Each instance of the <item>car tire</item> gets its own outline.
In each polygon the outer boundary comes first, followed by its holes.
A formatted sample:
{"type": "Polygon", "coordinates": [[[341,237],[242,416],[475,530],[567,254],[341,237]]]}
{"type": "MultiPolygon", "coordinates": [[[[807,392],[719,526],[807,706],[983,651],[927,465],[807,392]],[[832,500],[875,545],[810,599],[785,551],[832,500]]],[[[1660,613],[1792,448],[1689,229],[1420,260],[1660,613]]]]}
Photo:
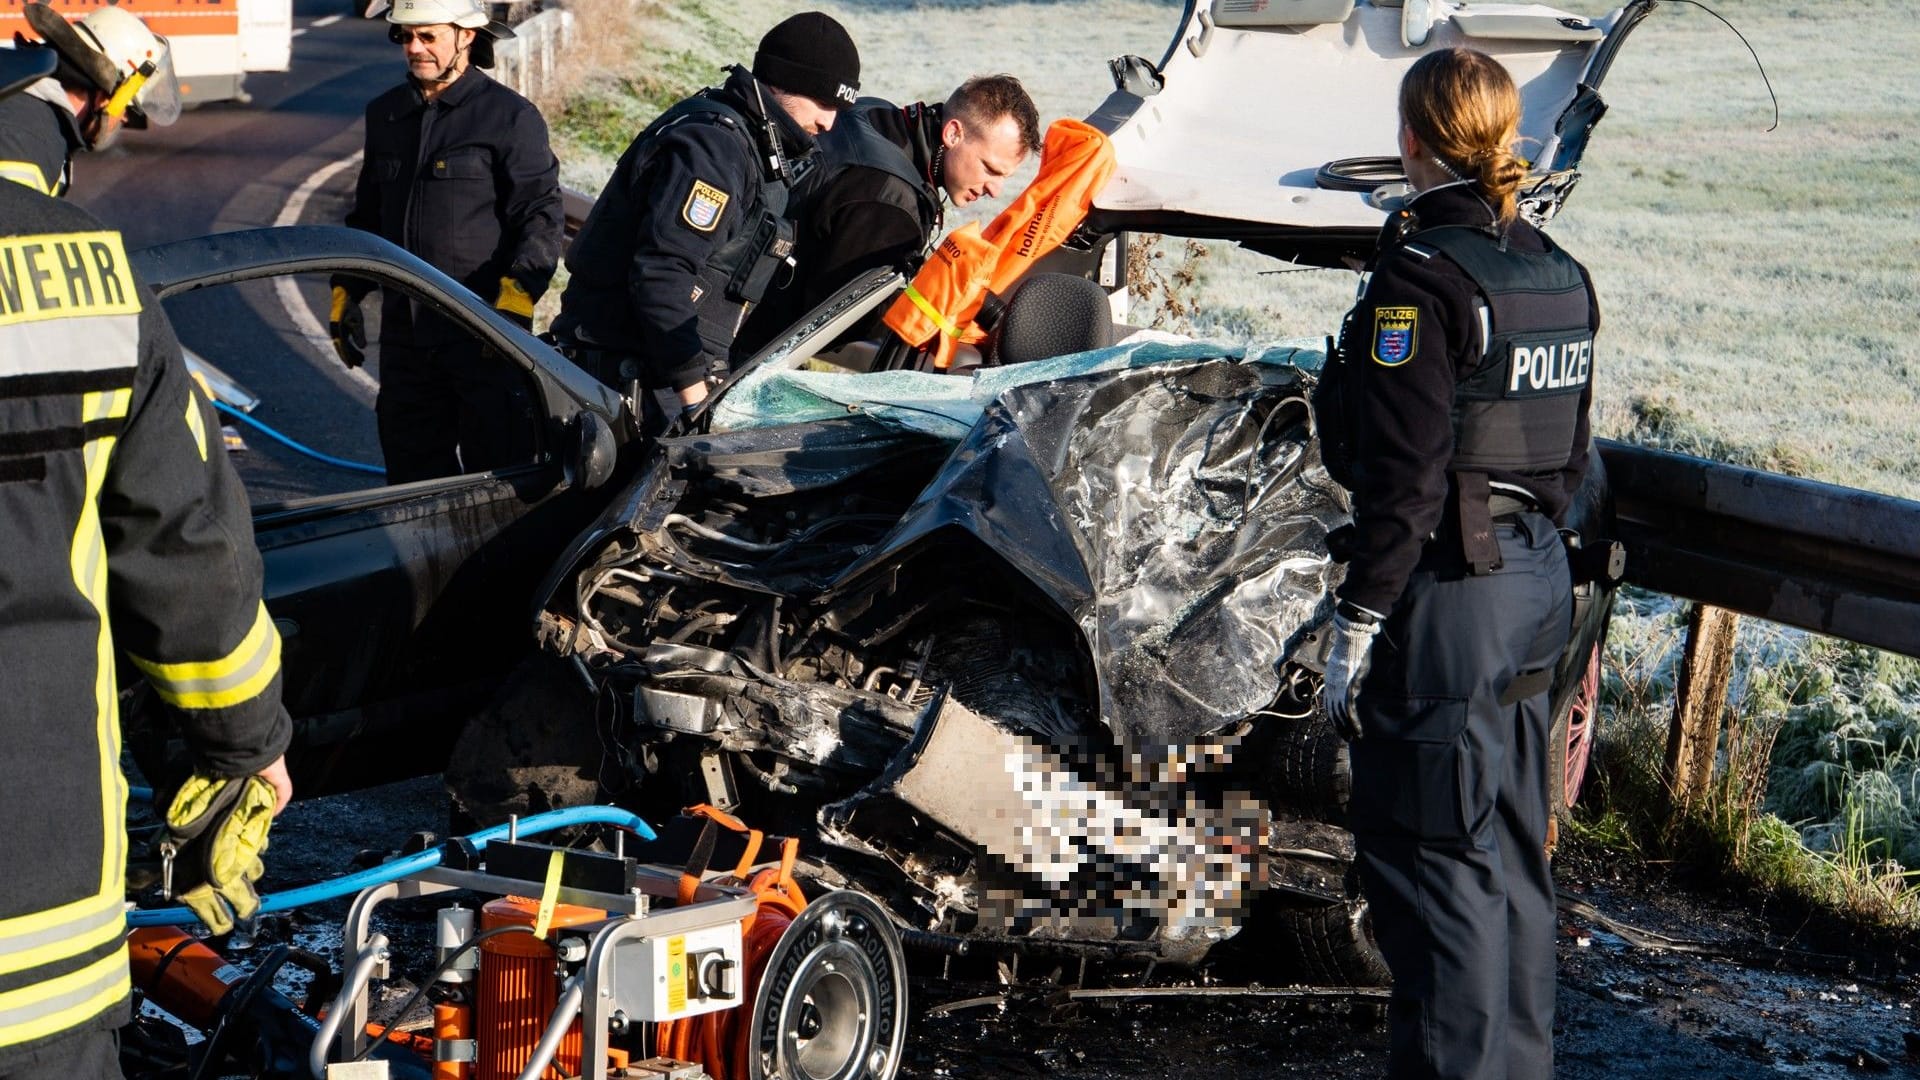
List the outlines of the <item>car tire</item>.
{"type": "Polygon", "coordinates": [[[1267,955],[1282,958],[1280,975],[1290,981],[1317,986],[1344,987],[1373,987],[1390,985],[1391,977],[1372,933],[1370,909],[1363,897],[1340,903],[1316,902],[1299,898],[1271,896],[1260,915],[1260,942],[1271,947],[1267,955]]]}
{"type": "Polygon", "coordinates": [[[1265,776],[1267,789],[1263,794],[1279,804],[1322,821],[1343,824],[1353,785],[1348,742],[1323,713],[1316,709],[1305,717],[1285,717],[1272,720],[1272,739],[1265,776]]]}

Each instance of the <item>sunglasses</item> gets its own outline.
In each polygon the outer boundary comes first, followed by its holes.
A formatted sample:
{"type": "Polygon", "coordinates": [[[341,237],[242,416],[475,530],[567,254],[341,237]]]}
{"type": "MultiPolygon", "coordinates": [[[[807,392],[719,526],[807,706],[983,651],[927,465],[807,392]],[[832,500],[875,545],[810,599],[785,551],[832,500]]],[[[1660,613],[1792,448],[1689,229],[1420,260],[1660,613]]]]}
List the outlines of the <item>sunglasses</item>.
{"type": "Polygon", "coordinates": [[[456,31],[448,30],[411,30],[401,27],[395,26],[390,28],[388,35],[391,43],[403,45],[416,40],[423,45],[431,47],[438,41],[449,39],[456,31]]]}

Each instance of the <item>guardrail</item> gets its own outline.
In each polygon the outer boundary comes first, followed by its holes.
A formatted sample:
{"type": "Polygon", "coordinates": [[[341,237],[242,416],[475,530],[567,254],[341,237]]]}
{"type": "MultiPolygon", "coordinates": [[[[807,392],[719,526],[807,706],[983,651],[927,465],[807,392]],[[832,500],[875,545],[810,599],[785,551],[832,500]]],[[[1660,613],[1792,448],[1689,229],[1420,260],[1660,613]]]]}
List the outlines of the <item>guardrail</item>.
{"type": "Polygon", "coordinates": [[[1609,474],[1618,524],[1616,536],[1627,548],[1626,581],[1652,590],[1911,656],[1920,656],[1920,502],[1801,479],[1601,439],[1600,450],[1609,474]]]}
{"type": "Polygon", "coordinates": [[[574,17],[569,11],[550,8],[512,26],[515,37],[495,42],[495,67],[491,74],[493,78],[526,97],[532,98],[552,82],[556,58],[564,55],[573,38],[574,17]]]}

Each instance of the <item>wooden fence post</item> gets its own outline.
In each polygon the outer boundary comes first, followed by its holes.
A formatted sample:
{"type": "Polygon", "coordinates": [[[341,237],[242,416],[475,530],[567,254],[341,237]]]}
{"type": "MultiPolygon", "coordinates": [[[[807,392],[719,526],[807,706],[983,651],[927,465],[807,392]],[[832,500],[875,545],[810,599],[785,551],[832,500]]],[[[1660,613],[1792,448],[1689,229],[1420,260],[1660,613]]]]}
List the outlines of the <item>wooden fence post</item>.
{"type": "Polygon", "coordinates": [[[1666,755],[1666,773],[1676,808],[1694,802],[1706,789],[1712,776],[1733,663],[1739,616],[1733,612],[1697,602],[1690,613],[1682,666],[1677,683],[1676,704],[1666,755]]]}

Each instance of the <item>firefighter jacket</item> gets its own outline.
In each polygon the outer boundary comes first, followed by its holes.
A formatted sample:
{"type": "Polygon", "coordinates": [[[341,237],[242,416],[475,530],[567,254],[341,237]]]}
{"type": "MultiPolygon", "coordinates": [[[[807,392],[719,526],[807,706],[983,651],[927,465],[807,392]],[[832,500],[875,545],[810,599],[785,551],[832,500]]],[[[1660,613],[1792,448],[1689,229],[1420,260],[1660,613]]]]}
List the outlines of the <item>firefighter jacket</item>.
{"type": "Polygon", "coordinates": [[[0,179],[11,180],[43,194],[65,196],[69,186],[71,153],[84,145],[74,115],[65,103],[65,89],[53,78],[40,80],[22,92],[0,99],[0,179]]]}
{"type": "Polygon", "coordinates": [[[0,822],[0,1076],[11,1072],[7,1061],[65,1032],[117,1026],[127,1019],[129,972],[125,946],[126,785],[121,773],[116,657],[127,659],[174,714],[200,769],[234,778],[256,772],[284,753],[291,726],[280,706],[280,640],[261,600],[262,568],[242,487],[227,459],[216,414],[189,378],[177,343],[154,296],[135,282],[121,238],[78,208],[14,184],[0,183],[0,551],[0,822]]]}
{"type": "Polygon", "coordinates": [[[566,256],[571,276],[553,331],[558,337],[583,347],[636,356],[647,387],[681,389],[703,380],[726,359],[745,314],[792,259],[793,229],[786,216],[794,172],[814,150],[814,139],[798,127],[744,68],[735,67],[722,88],[705,90],[662,113],[627,149],[566,256]]]}
{"type": "MultiPolygon", "coordinates": [[[[815,162],[796,185],[788,214],[796,222],[795,256],[797,271],[790,283],[769,293],[747,319],[735,348],[736,359],[750,355],[862,273],[881,267],[896,267],[911,275],[919,267],[943,223],[944,202],[938,163],[944,105],[915,103],[902,108],[880,98],[862,98],[854,107],[842,111],[831,130],[819,137],[815,162]]],[[[845,337],[870,337],[881,331],[878,312],[845,337]]]]}
{"type": "MultiPolygon", "coordinates": [[[[544,293],[557,266],[565,229],[556,162],[543,118],[530,102],[476,68],[468,68],[432,102],[426,102],[411,79],[374,99],[366,109],[366,150],[346,224],[387,238],[450,276],[490,303],[499,295],[502,277],[511,277],[535,300],[544,293]]],[[[383,301],[381,333],[391,339],[423,348],[466,340],[468,336],[428,306],[392,289],[383,301]]]]}
{"type": "Polygon", "coordinates": [[[1499,235],[1489,206],[1467,185],[1449,185],[1423,192],[1390,223],[1355,308],[1348,314],[1327,380],[1342,383],[1338,406],[1316,397],[1330,468],[1354,492],[1355,522],[1346,547],[1352,556],[1338,598],[1381,614],[1391,612],[1431,537],[1451,546],[1463,543],[1462,522],[1484,521],[1490,494],[1518,500],[1560,521],[1585,473],[1589,435],[1593,339],[1600,323],[1597,303],[1587,271],[1535,228],[1518,219],[1499,235]],[[1350,468],[1338,468],[1341,445],[1350,446],[1350,468]]]}

